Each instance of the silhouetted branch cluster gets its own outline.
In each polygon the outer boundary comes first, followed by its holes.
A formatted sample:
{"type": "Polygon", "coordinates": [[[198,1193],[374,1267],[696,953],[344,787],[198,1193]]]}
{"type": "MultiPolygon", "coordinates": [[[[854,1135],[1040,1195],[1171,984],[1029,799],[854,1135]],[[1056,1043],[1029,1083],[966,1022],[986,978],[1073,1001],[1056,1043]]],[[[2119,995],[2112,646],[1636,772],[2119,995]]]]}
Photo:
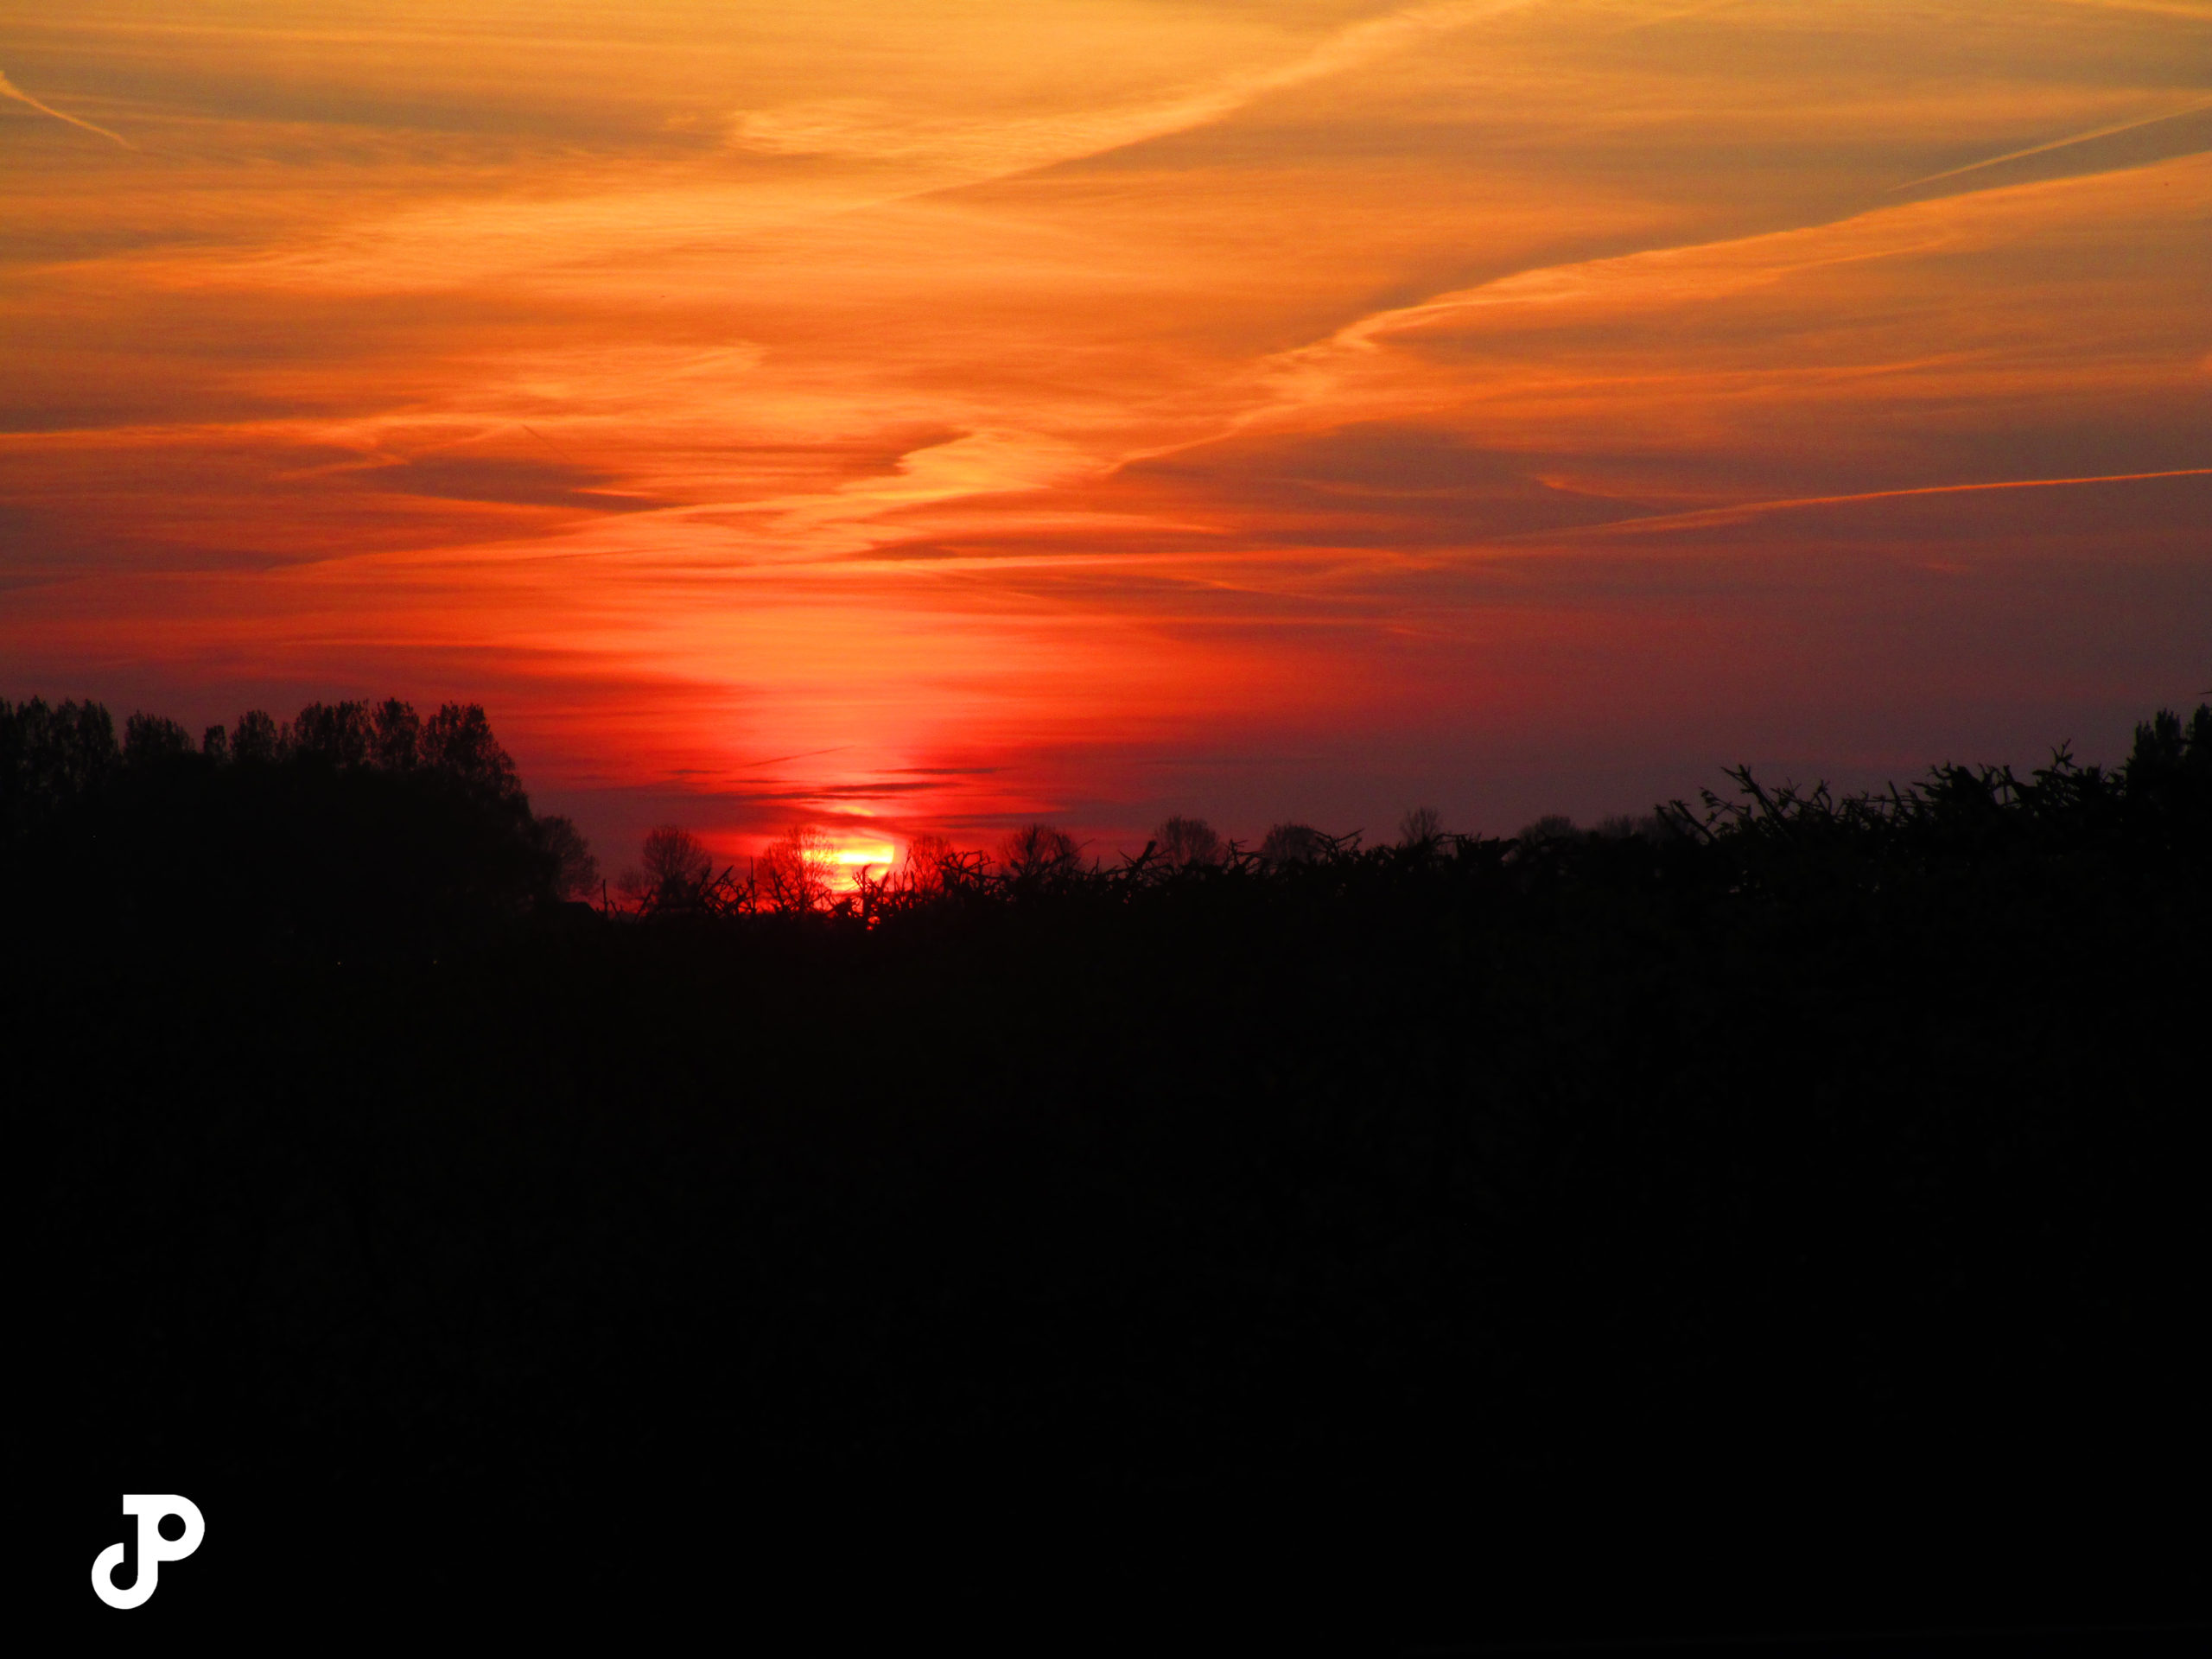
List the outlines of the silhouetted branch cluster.
{"type": "Polygon", "coordinates": [[[2073,867],[2091,860],[2144,870],[2177,865],[2201,874],[2212,837],[2212,706],[2201,706],[2186,723],[2171,710],[2136,727],[2131,754],[2117,770],[2078,764],[2063,746],[2047,765],[2021,777],[2011,766],[1939,765],[1921,783],[1840,798],[1823,786],[1764,785],[1745,766],[1730,770],[1738,799],[1700,791],[1701,812],[1677,800],[1662,807],[1647,835],[1694,843],[1747,888],[1816,879],[1866,887],[1974,865],[2034,859],[2073,867]]]}

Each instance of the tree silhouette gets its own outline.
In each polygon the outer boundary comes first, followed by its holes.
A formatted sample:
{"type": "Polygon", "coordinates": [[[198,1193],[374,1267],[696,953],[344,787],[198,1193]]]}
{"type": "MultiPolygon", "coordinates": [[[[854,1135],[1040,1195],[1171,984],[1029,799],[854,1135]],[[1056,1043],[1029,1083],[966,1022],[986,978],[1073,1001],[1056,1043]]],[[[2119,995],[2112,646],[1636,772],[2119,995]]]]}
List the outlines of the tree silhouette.
{"type": "Polygon", "coordinates": [[[368,705],[357,700],[329,704],[313,702],[303,708],[290,727],[289,748],[294,754],[339,767],[356,767],[368,764],[372,757],[374,733],[368,705]]]}
{"type": "Polygon", "coordinates": [[[0,698],[0,833],[19,835],[49,819],[68,804],[96,789],[113,773],[120,760],[111,716],[102,704],[69,701],[53,707],[35,696],[16,707],[0,698]]]}
{"type": "Polygon", "coordinates": [[[1079,867],[1080,848],[1071,836],[1055,827],[1035,822],[1010,833],[1001,843],[1001,860],[1009,874],[1018,879],[1033,880],[1072,874],[1079,867]]]}
{"type": "Polygon", "coordinates": [[[1169,817],[1154,830],[1152,838],[1159,855],[1172,866],[1213,865],[1220,862],[1225,849],[1220,836],[1203,817],[1177,816],[1169,817]]]}
{"type": "Polygon", "coordinates": [[[1437,842],[1444,834],[1442,816],[1437,809],[1425,804],[1408,810],[1401,818],[1399,825],[1399,842],[1402,847],[1427,847],[1437,842]]]}
{"type": "Polygon", "coordinates": [[[481,705],[447,703],[420,728],[419,750],[423,764],[484,799],[512,804],[524,798],[513,762],[493,734],[481,705]]]}
{"type": "Polygon", "coordinates": [[[2212,705],[2200,705],[2186,726],[2172,710],[2160,710],[2151,721],[2136,726],[2133,748],[2120,772],[2132,817],[2140,823],[2162,826],[2171,845],[2212,839],[2212,705]]]}
{"type": "Polygon", "coordinates": [[[372,717],[372,750],[376,764],[390,771],[404,772],[414,768],[419,762],[422,723],[412,706],[399,699],[392,697],[376,706],[372,717]]]}
{"type": "Polygon", "coordinates": [[[936,893],[944,886],[946,866],[957,862],[957,855],[950,841],[941,835],[925,833],[913,836],[907,843],[906,855],[898,878],[899,885],[909,893],[936,893]]]}
{"type": "Polygon", "coordinates": [[[1548,814],[1524,826],[1516,838],[1524,844],[1532,846],[1572,840],[1580,833],[1571,817],[1557,814],[1548,814]]]}
{"type": "Polygon", "coordinates": [[[571,820],[564,815],[546,815],[535,820],[537,842],[551,870],[553,890],[559,898],[573,901],[597,896],[601,879],[597,860],[571,820]]]}
{"type": "Polygon", "coordinates": [[[794,826],[766,848],[755,862],[755,881],[760,901],[766,908],[787,913],[810,913],[828,908],[836,870],[833,848],[825,834],[812,826],[794,826]]]}
{"type": "Polygon", "coordinates": [[[1648,817],[1641,818],[1624,814],[1612,814],[1603,817],[1594,828],[1592,833],[1603,839],[1612,841],[1627,841],[1649,835],[1656,828],[1656,820],[1648,817]]]}
{"type": "Polygon", "coordinates": [[[242,764],[272,763],[279,758],[281,732],[275,720],[264,711],[256,709],[240,715],[233,728],[229,745],[231,758],[242,764]]]}
{"type": "Polygon", "coordinates": [[[249,711],[229,730],[213,726],[197,746],[177,721],[141,711],[126,721],[120,746],[108,712],[95,702],[49,707],[37,699],[19,707],[0,701],[0,848],[18,880],[34,870],[51,895],[41,906],[74,919],[65,942],[112,935],[125,944],[194,938],[212,952],[241,948],[276,960],[345,961],[432,953],[467,938],[484,938],[565,893],[588,890],[595,869],[588,845],[567,820],[536,818],[480,707],[445,709],[443,769],[385,765],[369,704],[311,702],[282,728],[264,711],[249,711]]]}
{"type": "Polygon", "coordinates": [[[186,728],[170,719],[139,712],[132,714],[126,723],[123,748],[125,763],[136,766],[156,765],[173,758],[194,753],[194,747],[186,728]]]}
{"type": "Polygon", "coordinates": [[[712,871],[711,856],[702,843],[681,826],[665,823],[649,831],[643,842],[640,869],[626,872],[620,884],[625,897],[647,914],[694,911],[702,906],[712,871]]]}
{"type": "Polygon", "coordinates": [[[1335,840],[1313,827],[1298,822],[1285,822],[1271,826],[1262,843],[1261,856],[1269,864],[1278,866],[1313,862],[1334,850],[1335,840]]]}

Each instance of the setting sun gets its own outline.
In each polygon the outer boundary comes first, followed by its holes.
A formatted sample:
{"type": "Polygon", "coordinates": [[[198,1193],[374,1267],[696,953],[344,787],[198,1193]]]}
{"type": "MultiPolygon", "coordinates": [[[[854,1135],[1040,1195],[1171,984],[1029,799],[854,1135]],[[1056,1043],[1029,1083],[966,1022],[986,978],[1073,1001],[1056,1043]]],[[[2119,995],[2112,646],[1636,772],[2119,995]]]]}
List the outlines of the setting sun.
{"type": "Polygon", "coordinates": [[[898,857],[897,849],[888,844],[841,844],[832,852],[831,860],[844,887],[855,887],[862,873],[869,873],[880,876],[894,866],[898,857]]]}

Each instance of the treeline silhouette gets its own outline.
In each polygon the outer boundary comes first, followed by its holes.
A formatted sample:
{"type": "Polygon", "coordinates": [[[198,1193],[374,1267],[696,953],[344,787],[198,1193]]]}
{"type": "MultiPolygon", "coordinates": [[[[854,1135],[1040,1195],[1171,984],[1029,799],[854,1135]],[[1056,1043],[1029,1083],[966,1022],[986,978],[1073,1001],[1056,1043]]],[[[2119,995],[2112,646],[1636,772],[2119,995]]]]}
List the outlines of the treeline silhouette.
{"type": "Polygon", "coordinates": [[[71,704],[4,710],[10,927],[3,969],[22,1322],[58,1583],[115,1537],[114,1492],[182,1491],[209,1516],[205,1557],[163,1574],[159,1605],[218,1607],[241,1629],[288,1617],[609,1620],[634,1631],[687,1610],[747,1632],[1039,1647],[1269,1643],[1376,1652],[1432,1642],[2135,1623],[2201,1618],[2199,1529],[2172,1511],[2212,1473],[2199,1313],[2208,1258],[2205,941],[2212,918],[2212,708],[2147,721],[2120,766],[1942,767],[1915,785],[1857,798],[1758,781],[1588,831],[1548,819],[1510,839],[1454,836],[1417,812],[1388,846],[1286,824],[1249,852],[1192,822],[1111,862],[1039,824],[988,855],[937,845],[846,890],[804,830],[741,874],[672,826],[648,844],[622,919],[562,906],[578,884],[470,710],[421,722],[411,766],[302,716],[226,760],[71,704]],[[282,876],[234,874],[272,841],[282,876]]]}
{"type": "Polygon", "coordinates": [[[425,720],[406,702],[311,703],[286,723],[257,709],[196,741],[175,721],[134,713],[118,741],[111,714],[99,703],[32,700],[15,706],[0,698],[0,858],[11,878],[19,926],[41,933],[49,949],[252,945],[279,955],[372,950],[433,951],[569,895],[599,892],[595,861],[570,820],[535,814],[480,706],[447,703],[425,720]]]}

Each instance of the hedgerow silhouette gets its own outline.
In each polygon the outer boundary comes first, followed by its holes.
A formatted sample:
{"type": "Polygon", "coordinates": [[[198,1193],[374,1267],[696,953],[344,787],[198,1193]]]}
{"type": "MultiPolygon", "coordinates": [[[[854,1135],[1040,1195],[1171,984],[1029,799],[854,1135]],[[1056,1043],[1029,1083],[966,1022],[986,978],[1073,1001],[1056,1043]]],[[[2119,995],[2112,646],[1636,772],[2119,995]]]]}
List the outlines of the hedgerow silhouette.
{"type": "Polygon", "coordinates": [[[1300,896],[1427,884],[1441,905],[1468,883],[1579,882],[1609,887],[1653,885],[1734,897],[1824,883],[1867,890],[1997,861],[2051,860],[2054,880],[2084,861],[2115,863],[2144,876],[2176,861],[2195,870],[2212,835],[2212,705],[2188,720],[2164,710],[2137,728],[2129,757],[2116,769],[2079,765],[2066,747],[2023,778],[2009,766],[1936,766],[1922,781],[1843,797],[1821,785],[1764,785],[1745,766],[1729,770],[1734,797],[1701,790],[1695,806],[1676,798],[1642,819],[1616,818],[1586,831],[1564,817],[1544,817],[1509,839],[1446,833],[1433,808],[1408,813],[1396,843],[1363,848],[1357,834],[1333,837],[1300,823],[1277,824],[1257,850],[1221,839],[1202,819],[1170,818],[1139,853],[1089,859],[1068,834],[1040,823],[1008,835],[995,856],[918,837],[901,867],[861,873],[844,892],[833,889],[825,841],[816,830],[793,830],[747,874],[730,867],[714,877],[699,848],[696,869],[659,899],[641,894],[640,912],[731,918],[793,913],[872,926],[888,918],[938,907],[1042,901],[1114,906],[1230,886],[1300,896]]]}

